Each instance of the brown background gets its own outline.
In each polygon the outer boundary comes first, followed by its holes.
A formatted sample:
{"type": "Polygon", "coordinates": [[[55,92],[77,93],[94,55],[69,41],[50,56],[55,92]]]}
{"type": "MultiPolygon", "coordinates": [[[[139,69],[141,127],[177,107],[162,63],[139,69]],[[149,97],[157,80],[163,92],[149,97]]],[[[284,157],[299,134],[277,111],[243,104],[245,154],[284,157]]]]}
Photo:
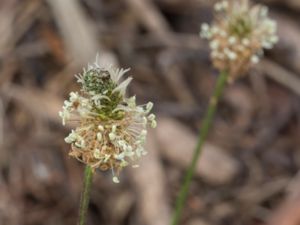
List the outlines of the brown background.
{"type": "MultiPolygon", "coordinates": [[[[121,175],[121,184],[112,184],[110,172],[98,172],[94,180],[87,224],[126,225],[168,225],[177,193],[195,144],[198,130],[217,76],[210,63],[207,45],[198,35],[201,23],[211,21],[213,1],[192,0],[0,0],[0,225],[75,225],[83,171],[83,165],[68,157],[68,146],[63,140],[71,128],[62,126],[58,114],[64,99],[71,90],[79,90],[73,74],[81,72],[81,68],[93,60],[98,51],[103,61],[131,69],[130,74],[134,79],[129,88],[130,95],[137,94],[138,103],[155,102],[154,112],[158,115],[158,127],[150,133],[147,145],[148,155],[140,163],[140,168],[125,170],[121,175]]],[[[300,101],[300,27],[299,20],[300,0],[264,0],[270,6],[272,17],[278,21],[280,41],[272,51],[267,52],[265,59],[245,77],[227,87],[223,97],[194,179],[182,218],[182,224],[189,225],[296,225],[300,223],[300,172],[300,101]]]]}

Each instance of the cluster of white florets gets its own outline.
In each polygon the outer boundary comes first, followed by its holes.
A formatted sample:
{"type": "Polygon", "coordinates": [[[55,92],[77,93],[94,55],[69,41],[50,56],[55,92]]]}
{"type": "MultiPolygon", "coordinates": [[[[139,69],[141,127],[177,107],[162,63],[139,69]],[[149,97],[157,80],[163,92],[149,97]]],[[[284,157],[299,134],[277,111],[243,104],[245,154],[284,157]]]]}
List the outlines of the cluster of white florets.
{"type": "Polygon", "coordinates": [[[147,132],[147,126],[156,127],[155,114],[149,114],[154,104],[150,102],[144,105],[137,105],[135,96],[128,98],[125,97],[126,88],[132,79],[130,77],[121,82],[120,79],[128,70],[116,69],[110,66],[106,67],[101,67],[97,62],[83,70],[83,74],[77,76],[78,81],[82,86],[81,92],[71,92],[68,100],[64,102],[63,110],[59,114],[64,125],[68,122],[73,122],[77,123],[77,127],[65,138],[66,142],[71,144],[71,150],[69,154],[84,163],[89,165],[94,169],[99,168],[103,170],[111,169],[113,173],[113,182],[119,182],[117,175],[118,175],[121,169],[132,163],[137,166],[134,162],[139,158],[147,153],[144,148],[147,132]]]}
{"type": "Polygon", "coordinates": [[[214,9],[216,12],[215,20],[211,26],[206,23],[202,24],[200,36],[210,41],[211,57],[216,68],[222,70],[228,70],[232,79],[244,73],[251,65],[259,62],[260,58],[263,54],[263,49],[271,49],[278,40],[278,36],[276,35],[277,27],[276,22],[268,17],[268,9],[266,6],[258,5],[250,6],[249,1],[247,0],[235,0],[229,1],[225,0],[215,4],[214,9]]]}

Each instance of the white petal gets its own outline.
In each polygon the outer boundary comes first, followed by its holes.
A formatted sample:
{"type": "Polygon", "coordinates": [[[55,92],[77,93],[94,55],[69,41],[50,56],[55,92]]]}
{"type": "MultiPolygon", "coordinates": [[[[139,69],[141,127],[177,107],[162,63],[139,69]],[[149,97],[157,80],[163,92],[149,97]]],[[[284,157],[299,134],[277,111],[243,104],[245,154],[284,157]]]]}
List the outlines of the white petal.
{"type": "Polygon", "coordinates": [[[131,76],[130,78],[129,76],[128,78],[118,85],[113,91],[113,93],[117,91],[118,91],[123,95],[124,95],[127,87],[132,80],[131,76]]]}

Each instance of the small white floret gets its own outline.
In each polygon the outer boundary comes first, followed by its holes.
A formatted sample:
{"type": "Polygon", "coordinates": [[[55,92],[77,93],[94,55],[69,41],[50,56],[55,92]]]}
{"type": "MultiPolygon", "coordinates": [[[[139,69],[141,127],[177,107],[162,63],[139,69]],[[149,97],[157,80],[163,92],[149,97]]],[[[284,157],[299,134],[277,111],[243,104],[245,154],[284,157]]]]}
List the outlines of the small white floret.
{"type": "Polygon", "coordinates": [[[157,126],[157,123],[154,119],[151,123],[151,127],[154,128],[158,127],[157,126]]]}
{"type": "Polygon", "coordinates": [[[109,137],[111,141],[114,141],[116,139],[116,135],[113,133],[109,133],[109,137]]]}
{"type": "Polygon", "coordinates": [[[257,55],[253,55],[251,58],[251,62],[254,64],[257,64],[259,61],[259,57],[257,55]]]}
{"type": "Polygon", "coordinates": [[[229,44],[232,45],[236,43],[236,37],[232,36],[230,36],[228,40],[229,44]]]}
{"type": "Polygon", "coordinates": [[[102,141],[102,135],[99,131],[97,134],[97,139],[99,142],[102,141]]]}
{"type": "Polygon", "coordinates": [[[100,159],[101,157],[100,150],[99,149],[95,149],[94,152],[94,154],[93,154],[96,159],[100,159]]]}
{"type": "Polygon", "coordinates": [[[98,129],[103,132],[104,131],[104,127],[102,125],[98,125],[98,129]]]}
{"type": "Polygon", "coordinates": [[[210,47],[212,50],[216,50],[219,46],[219,41],[218,40],[214,40],[210,42],[210,47]]]}
{"type": "Polygon", "coordinates": [[[119,177],[114,176],[112,180],[113,180],[114,183],[120,183],[119,179],[117,178],[119,177]]]}

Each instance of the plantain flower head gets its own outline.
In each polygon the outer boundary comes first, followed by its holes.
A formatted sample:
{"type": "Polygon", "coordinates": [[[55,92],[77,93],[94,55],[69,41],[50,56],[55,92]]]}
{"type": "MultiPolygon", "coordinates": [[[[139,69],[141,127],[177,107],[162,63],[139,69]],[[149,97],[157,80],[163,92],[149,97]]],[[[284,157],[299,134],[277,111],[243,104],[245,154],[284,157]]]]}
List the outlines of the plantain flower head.
{"type": "Polygon", "coordinates": [[[137,105],[135,96],[127,98],[125,95],[127,86],[132,81],[131,77],[121,81],[123,76],[130,69],[117,69],[111,66],[107,66],[103,67],[99,65],[96,58],[96,62],[84,69],[82,74],[76,75],[77,80],[81,85],[82,89],[78,92],[71,92],[62,109],[58,114],[62,119],[63,126],[69,122],[75,123],[76,127],[64,140],[72,146],[69,155],[90,166],[95,170],[98,168],[104,171],[111,169],[113,176],[113,182],[119,183],[118,176],[120,171],[125,167],[132,163],[135,168],[135,161],[147,153],[143,147],[147,134],[147,126],[156,127],[155,115],[149,113],[154,105],[150,102],[144,105],[137,105]]]}
{"type": "Polygon", "coordinates": [[[216,15],[212,25],[202,24],[200,36],[210,41],[211,56],[214,66],[221,71],[225,70],[229,72],[231,81],[235,79],[239,76],[247,71],[251,65],[258,63],[263,54],[263,49],[271,49],[278,40],[278,36],[276,35],[277,27],[276,22],[268,17],[268,9],[266,6],[258,5],[251,6],[248,0],[224,0],[215,4],[214,8],[216,15]]]}

